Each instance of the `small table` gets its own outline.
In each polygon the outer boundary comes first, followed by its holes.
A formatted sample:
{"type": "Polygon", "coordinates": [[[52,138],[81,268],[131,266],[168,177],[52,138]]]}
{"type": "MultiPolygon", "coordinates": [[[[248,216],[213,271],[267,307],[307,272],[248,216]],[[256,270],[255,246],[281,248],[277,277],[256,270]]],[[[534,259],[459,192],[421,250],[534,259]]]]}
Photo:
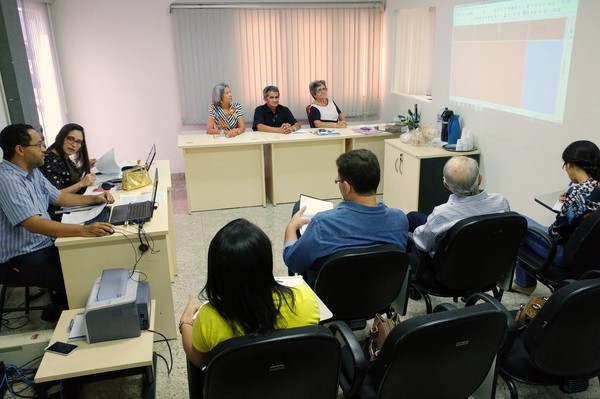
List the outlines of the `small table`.
{"type": "MultiPolygon", "coordinates": [[[[88,344],[85,340],[72,342],[79,347],[67,356],[46,351],[35,377],[37,398],[47,398],[47,388],[57,381],[81,383],[139,374],[144,375],[144,388],[141,397],[148,398],[155,398],[155,383],[156,355],[153,351],[153,345],[154,337],[152,332],[143,331],[139,337],[88,344]]],[[[58,341],[67,342],[69,333],[68,331],[71,320],[79,313],[83,313],[84,309],[70,309],[62,312],[51,339],[51,343],[58,341]]],[[[154,329],[155,303],[153,299],[150,321],[150,329],[154,329]]]]}
{"type": "Polygon", "coordinates": [[[560,211],[556,209],[556,205],[559,197],[564,194],[565,190],[560,190],[555,192],[545,194],[535,197],[535,201],[546,208],[553,212],[557,213],[560,211]]]}
{"type": "MultiPolygon", "coordinates": [[[[293,276],[289,276],[275,277],[276,281],[281,284],[288,287],[292,287],[300,285],[306,285],[306,283],[302,276],[298,275],[293,276]]],[[[320,315],[320,321],[324,321],[329,319],[333,317],[333,313],[331,311],[321,299],[315,294],[317,298],[320,315]]]]}

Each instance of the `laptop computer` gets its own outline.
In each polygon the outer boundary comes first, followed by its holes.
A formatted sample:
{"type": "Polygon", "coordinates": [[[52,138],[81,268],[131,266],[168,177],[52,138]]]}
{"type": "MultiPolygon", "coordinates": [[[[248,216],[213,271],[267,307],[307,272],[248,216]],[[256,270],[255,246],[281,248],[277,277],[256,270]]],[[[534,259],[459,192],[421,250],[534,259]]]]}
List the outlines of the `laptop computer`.
{"type": "Polygon", "coordinates": [[[145,164],[139,165],[128,165],[121,168],[121,172],[138,166],[145,166],[146,170],[149,171],[150,167],[151,166],[156,154],[156,148],[155,144],[153,144],[148,155],[147,159],[145,164]]]}
{"type": "Polygon", "coordinates": [[[158,168],[156,168],[153,186],[153,192],[151,201],[145,201],[121,205],[113,206],[109,221],[112,225],[122,225],[127,222],[136,223],[146,222],[152,218],[156,199],[158,180],[158,168]]]}

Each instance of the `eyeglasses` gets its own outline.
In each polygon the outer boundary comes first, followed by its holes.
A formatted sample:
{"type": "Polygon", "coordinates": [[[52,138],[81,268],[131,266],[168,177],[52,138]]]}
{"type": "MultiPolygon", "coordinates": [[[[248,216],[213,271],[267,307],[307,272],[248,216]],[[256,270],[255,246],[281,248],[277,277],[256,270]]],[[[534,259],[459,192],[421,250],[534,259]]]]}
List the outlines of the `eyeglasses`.
{"type": "Polygon", "coordinates": [[[21,145],[21,147],[38,147],[40,150],[43,146],[45,149],[45,144],[42,142],[38,142],[40,143],[34,144],[21,145]]]}
{"type": "Polygon", "coordinates": [[[344,182],[344,180],[342,179],[335,179],[334,182],[336,184],[341,183],[339,182],[344,182]]]}
{"type": "Polygon", "coordinates": [[[324,92],[328,91],[327,87],[322,87],[316,90],[319,94],[319,92],[324,92]]]}
{"type": "Polygon", "coordinates": [[[77,139],[71,136],[66,136],[65,139],[68,143],[72,144],[81,145],[81,146],[85,145],[85,142],[82,140],[77,139]]]}

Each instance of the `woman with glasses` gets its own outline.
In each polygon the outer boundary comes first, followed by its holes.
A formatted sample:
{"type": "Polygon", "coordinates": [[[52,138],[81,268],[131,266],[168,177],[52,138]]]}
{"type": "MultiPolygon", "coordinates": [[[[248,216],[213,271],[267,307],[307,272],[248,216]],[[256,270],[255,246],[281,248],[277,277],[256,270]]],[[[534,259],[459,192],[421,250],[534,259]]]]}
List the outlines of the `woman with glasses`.
{"type": "Polygon", "coordinates": [[[317,80],[309,83],[309,89],[314,101],[307,109],[307,114],[309,121],[311,127],[322,128],[343,128],[347,127],[346,118],[334,101],[328,98],[328,91],[326,83],[324,80],[317,80]]]}
{"type": "Polygon", "coordinates": [[[88,154],[85,141],[85,133],[83,127],[74,123],[69,123],[61,128],[55,139],[55,142],[46,149],[44,166],[39,167],[41,171],[48,180],[57,188],[63,192],[70,193],[83,193],[87,187],[93,184],[96,178],[94,174],[89,172],[96,160],[90,160],[88,154]]]}
{"type": "Polygon", "coordinates": [[[214,86],[212,93],[212,103],[209,107],[206,130],[207,134],[220,135],[230,137],[235,137],[245,131],[245,125],[242,108],[239,103],[233,102],[233,98],[231,90],[228,84],[224,83],[220,83],[214,86]]]}
{"type": "MultiPolygon", "coordinates": [[[[563,167],[570,181],[568,189],[560,198],[563,203],[560,211],[557,215],[555,221],[548,228],[528,218],[528,225],[547,232],[557,244],[557,248],[553,263],[558,266],[566,266],[563,251],[563,246],[583,220],[592,212],[600,209],[600,150],[597,145],[590,141],[580,140],[569,144],[562,153],[563,167]]],[[[531,294],[536,288],[536,279],[528,274],[521,268],[517,266],[515,273],[515,280],[511,289],[527,295],[531,294]]],[[[545,258],[550,250],[537,240],[534,236],[527,233],[524,238],[523,243],[539,255],[545,258]]]]}

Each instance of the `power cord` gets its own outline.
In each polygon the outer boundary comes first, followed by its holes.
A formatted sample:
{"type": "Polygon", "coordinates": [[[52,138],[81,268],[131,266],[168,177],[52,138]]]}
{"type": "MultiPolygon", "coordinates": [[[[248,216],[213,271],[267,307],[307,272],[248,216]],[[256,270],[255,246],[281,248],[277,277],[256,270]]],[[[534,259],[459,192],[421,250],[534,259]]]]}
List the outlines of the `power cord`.
{"type": "Polygon", "coordinates": [[[166,336],[159,332],[154,330],[148,329],[147,331],[160,335],[163,339],[163,340],[166,344],[169,352],[170,358],[170,367],[166,359],[162,355],[157,353],[157,356],[163,359],[167,367],[167,371],[169,376],[171,372],[173,367],[173,358],[172,351],[170,345],[166,336]]]}

